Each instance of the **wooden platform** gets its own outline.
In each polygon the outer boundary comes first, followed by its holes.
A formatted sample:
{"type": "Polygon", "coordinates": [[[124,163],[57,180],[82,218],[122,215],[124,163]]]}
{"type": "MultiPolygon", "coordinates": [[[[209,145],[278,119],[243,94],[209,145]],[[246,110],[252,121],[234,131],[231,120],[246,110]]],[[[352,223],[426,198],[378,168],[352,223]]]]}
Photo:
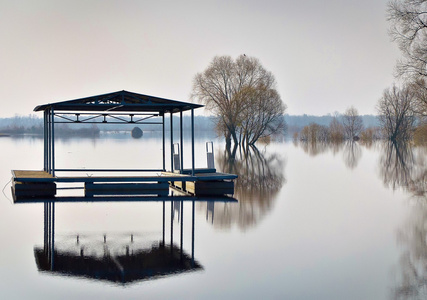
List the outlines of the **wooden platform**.
{"type": "Polygon", "coordinates": [[[159,175],[146,176],[53,176],[45,171],[25,170],[13,170],[13,185],[12,190],[14,198],[19,197],[55,197],[58,183],[83,183],[85,187],[85,196],[89,197],[98,196],[152,195],[165,196],[169,195],[169,185],[170,185],[193,195],[214,196],[234,194],[234,180],[238,176],[230,174],[214,172],[210,169],[198,170],[194,176],[187,174],[180,174],[172,172],[163,172],[159,175]]]}
{"type": "Polygon", "coordinates": [[[54,182],[50,182],[54,177],[50,174],[46,172],[42,171],[34,171],[16,170],[11,172],[15,178],[23,177],[37,179],[33,182],[22,182],[18,180],[14,180],[12,186],[12,192],[14,196],[19,197],[47,197],[56,195],[56,185],[54,182]],[[44,182],[42,181],[40,182],[36,180],[40,178],[49,180],[44,182]]]}
{"type": "Polygon", "coordinates": [[[161,175],[143,176],[142,175],[138,176],[56,176],[54,177],[46,172],[42,171],[31,171],[13,170],[12,172],[14,181],[23,182],[29,182],[33,183],[38,182],[64,182],[62,183],[71,182],[80,182],[82,183],[89,182],[93,183],[98,182],[151,182],[155,181],[159,182],[180,181],[198,181],[221,180],[233,180],[237,178],[237,175],[222,173],[197,173],[193,176],[184,174],[179,174],[171,172],[161,172],[161,175]]]}
{"type": "Polygon", "coordinates": [[[32,178],[36,179],[40,178],[47,179],[53,179],[54,177],[50,174],[44,171],[26,170],[12,170],[12,174],[14,178],[32,178]]]}
{"type": "Polygon", "coordinates": [[[222,173],[213,172],[203,173],[196,173],[193,177],[185,174],[181,174],[166,172],[162,172],[163,175],[168,176],[175,175],[174,180],[169,182],[172,186],[193,195],[230,195],[234,194],[234,182],[233,180],[237,178],[237,175],[222,173]],[[183,177],[189,180],[182,180],[183,177]],[[192,179],[188,179],[189,176],[192,179]]]}

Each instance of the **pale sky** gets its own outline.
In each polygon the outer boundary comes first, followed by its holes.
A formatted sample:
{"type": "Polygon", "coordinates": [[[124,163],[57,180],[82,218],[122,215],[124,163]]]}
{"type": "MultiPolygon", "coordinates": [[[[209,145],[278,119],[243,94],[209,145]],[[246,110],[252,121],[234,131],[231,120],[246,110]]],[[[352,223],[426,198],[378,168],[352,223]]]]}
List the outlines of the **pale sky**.
{"type": "Polygon", "coordinates": [[[69,1],[53,0],[0,0],[0,117],[31,114],[37,105],[123,90],[189,102],[194,75],[206,68],[215,55],[229,55],[235,58],[241,54],[258,58],[264,67],[275,75],[278,90],[289,114],[304,114],[319,115],[343,111],[353,105],[362,114],[374,114],[376,104],[384,89],[396,81],[393,76],[395,64],[400,55],[396,45],[391,42],[387,32],[389,25],[386,20],[386,0],[306,0],[256,1],[252,0],[220,1],[151,1],[73,0],[69,1]]]}

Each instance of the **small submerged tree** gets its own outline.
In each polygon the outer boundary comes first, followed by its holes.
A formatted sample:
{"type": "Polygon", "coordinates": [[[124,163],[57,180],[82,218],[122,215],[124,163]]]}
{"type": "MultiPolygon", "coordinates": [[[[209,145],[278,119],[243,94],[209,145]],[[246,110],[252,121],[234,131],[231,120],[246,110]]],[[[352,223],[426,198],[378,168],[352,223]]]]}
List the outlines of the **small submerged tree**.
{"type": "Polygon", "coordinates": [[[361,117],[359,115],[357,109],[352,106],[346,110],[343,116],[343,123],[345,135],[347,139],[351,140],[358,139],[359,136],[363,129],[363,121],[361,117]]]}
{"type": "Polygon", "coordinates": [[[330,140],[333,142],[341,142],[343,141],[345,137],[345,133],[343,124],[338,120],[337,116],[335,116],[332,120],[329,125],[329,132],[330,140]]]}
{"type": "Polygon", "coordinates": [[[280,96],[275,88],[276,82],[272,73],[266,70],[256,58],[240,55],[235,61],[229,56],[216,56],[204,72],[196,74],[193,84],[192,98],[204,103],[207,109],[217,117],[217,129],[224,134],[227,144],[231,143],[231,139],[237,144],[244,142],[248,145],[253,145],[259,138],[276,133],[285,127],[283,115],[286,109],[286,105],[281,100],[280,96]]]}
{"type": "Polygon", "coordinates": [[[329,141],[330,137],[328,128],[325,126],[314,123],[311,123],[303,128],[301,131],[300,136],[301,140],[314,143],[317,142],[324,142],[329,141]]]}

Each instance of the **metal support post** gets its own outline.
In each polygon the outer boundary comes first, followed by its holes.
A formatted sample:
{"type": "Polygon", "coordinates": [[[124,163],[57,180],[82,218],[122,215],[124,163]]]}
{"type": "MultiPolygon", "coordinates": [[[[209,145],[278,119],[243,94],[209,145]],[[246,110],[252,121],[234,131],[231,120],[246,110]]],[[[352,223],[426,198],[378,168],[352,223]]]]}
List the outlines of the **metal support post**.
{"type": "Polygon", "coordinates": [[[48,173],[52,174],[51,173],[52,168],[51,163],[52,162],[51,157],[52,153],[51,152],[52,141],[51,140],[51,111],[48,110],[47,113],[47,135],[47,140],[48,138],[47,144],[48,154],[47,152],[48,166],[48,173]]]}
{"type": "Polygon", "coordinates": [[[180,111],[180,143],[181,147],[180,158],[180,172],[182,175],[184,167],[183,164],[183,154],[184,150],[183,143],[183,113],[184,112],[180,111]]]}
{"type": "Polygon", "coordinates": [[[165,162],[165,118],[163,113],[162,118],[162,147],[163,151],[162,149],[163,155],[163,171],[166,171],[165,162]]]}
{"type": "Polygon", "coordinates": [[[55,144],[54,125],[54,110],[52,107],[51,111],[52,110],[52,143],[52,175],[55,176],[55,144]]]}
{"type": "Polygon", "coordinates": [[[48,133],[47,135],[48,130],[48,126],[47,122],[48,114],[46,109],[44,112],[43,124],[43,128],[44,146],[44,167],[43,167],[45,172],[48,172],[48,133]]]}
{"type": "Polygon", "coordinates": [[[195,147],[194,142],[195,144],[194,137],[194,109],[191,109],[191,131],[192,149],[192,176],[196,175],[195,174],[195,147]]]}
{"type": "Polygon", "coordinates": [[[170,112],[170,146],[171,164],[171,172],[173,172],[174,171],[173,166],[173,114],[174,113],[170,112]]]}
{"type": "Polygon", "coordinates": [[[180,212],[181,214],[180,218],[181,222],[181,229],[180,227],[181,231],[180,233],[181,237],[180,242],[181,258],[182,260],[183,254],[183,219],[184,221],[183,217],[184,203],[182,200],[180,204],[181,206],[180,212]]]}

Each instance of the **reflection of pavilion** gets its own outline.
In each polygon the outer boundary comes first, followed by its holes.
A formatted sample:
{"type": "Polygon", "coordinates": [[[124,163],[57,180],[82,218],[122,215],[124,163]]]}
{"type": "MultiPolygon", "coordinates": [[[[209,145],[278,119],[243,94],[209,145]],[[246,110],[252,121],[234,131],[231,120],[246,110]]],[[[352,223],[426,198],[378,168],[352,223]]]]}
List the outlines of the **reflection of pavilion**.
{"type": "Polygon", "coordinates": [[[204,199],[199,197],[184,197],[176,196],[167,201],[161,201],[163,206],[163,222],[162,239],[153,243],[142,242],[135,239],[133,233],[118,241],[106,235],[96,237],[91,239],[73,236],[71,243],[62,243],[55,242],[55,202],[44,202],[44,247],[35,247],[34,251],[37,264],[39,270],[57,274],[118,282],[124,284],[140,280],[144,280],[203,269],[194,257],[195,217],[195,201],[237,201],[231,198],[204,199]],[[183,238],[184,234],[184,201],[191,202],[192,207],[191,222],[191,254],[184,252],[183,238]],[[179,245],[174,242],[174,216],[178,211],[180,229],[179,240],[179,245]],[[170,237],[169,244],[166,240],[166,202],[170,203],[170,237]]]}

